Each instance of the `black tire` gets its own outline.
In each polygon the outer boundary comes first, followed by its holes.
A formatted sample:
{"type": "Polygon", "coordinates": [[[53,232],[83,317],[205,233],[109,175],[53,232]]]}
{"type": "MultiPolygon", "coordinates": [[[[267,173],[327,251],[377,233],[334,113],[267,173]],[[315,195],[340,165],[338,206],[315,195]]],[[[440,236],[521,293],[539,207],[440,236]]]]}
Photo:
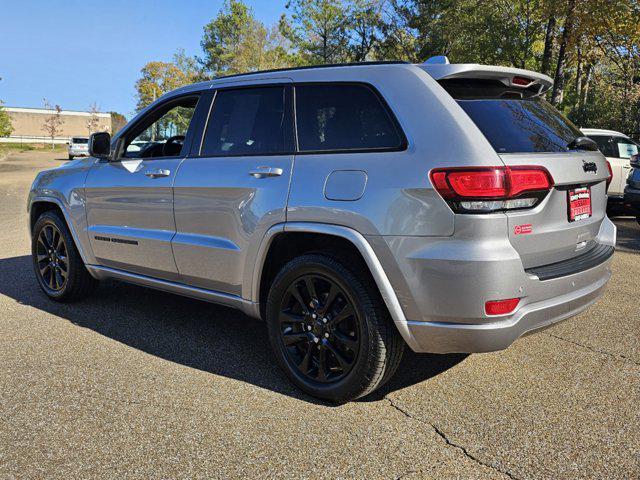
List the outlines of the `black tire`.
{"type": "Polygon", "coordinates": [[[316,397],[338,403],[350,401],[369,394],[389,380],[399,365],[405,345],[392,320],[376,286],[365,267],[347,266],[339,260],[322,254],[311,253],[295,258],[284,265],[272,283],[267,302],[266,315],[270,341],[278,363],[290,380],[302,390],[316,397]],[[343,313],[349,305],[353,314],[347,315],[343,313]],[[312,290],[318,293],[314,296],[308,293],[312,290]],[[314,285],[309,289],[307,281],[314,285]],[[310,318],[315,311],[316,317],[310,318]],[[320,354],[324,355],[321,363],[320,354]]]}
{"type": "Polygon", "coordinates": [[[51,299],[61,302],[66,302],[78,300],[87,296],[94,290],[98,283],[88,272],[77,250],[72,237],[63,218],[55,211],[47,211],[38,218],[34,226],[32,234],[32,261],[37,280],[41,288],[51,299]],[[50,236],[51,242],[46,241],[50,236]]]}
{"type": "Polygon", "coordinates": [[[638,215],[637,217],[636,215],[636,220],[639,225],[640,225],[640,215],[638,215]]]}
{"type": "Polygon", "coordinates": [[[75,159],[74,158],[74,156],[72,155],[68,155],[68,159],[71,160],[75,159]]]}

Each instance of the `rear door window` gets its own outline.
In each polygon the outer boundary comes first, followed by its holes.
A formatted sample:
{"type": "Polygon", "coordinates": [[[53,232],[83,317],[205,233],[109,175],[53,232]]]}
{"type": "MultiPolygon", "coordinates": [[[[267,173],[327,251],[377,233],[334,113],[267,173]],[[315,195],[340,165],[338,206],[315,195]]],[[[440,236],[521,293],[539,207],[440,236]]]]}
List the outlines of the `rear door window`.
{"type": "Polygon", "coordinates": [[[217,91],[206,130],[200,155],[207,156],[270,155],[293,152],[293,130],[290,103],[287,99],[289,89],[281,85],[271,87],[259,87],[223,90],[217,91]]]}
{"type": "Polygon", "coordinates": [[[389,110],[378,95],[369,86],[354,84],[313,84],[295,86],[298,142],[299,151],[304,152],[380,150],[401,149],[406,142],[389,110]]]}
{"type": "Polygon", "coordinates": [[[446,80],[439,82],[458,102],[498,153],[523,153],[568,152],[567,145],[578,137],[583,136],[579,129],[544,99],[538,96],[536,91],[506,87],[497,81],[476,81],[446,80]]]}

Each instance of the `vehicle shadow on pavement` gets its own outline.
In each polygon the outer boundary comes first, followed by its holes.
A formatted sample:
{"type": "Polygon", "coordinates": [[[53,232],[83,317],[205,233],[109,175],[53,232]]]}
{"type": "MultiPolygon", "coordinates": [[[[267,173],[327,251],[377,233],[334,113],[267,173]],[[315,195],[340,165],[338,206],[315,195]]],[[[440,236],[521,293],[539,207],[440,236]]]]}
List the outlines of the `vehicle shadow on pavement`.
{"type": "MultiPolygon", "coordinates": [[[[7,280],[0,283],[0,293],[14,299],[18,302],[57,316],[146,353],[199,370],[235,379],[315,404],[325,404],[294,388],[278,368],[272,355],[264,322],[250,318],[236,310],[120,282],[102,282],[97,292],[85,300],[71,304],[62,304],[49,300],[37,285],[32,268],[30,255],[0,259],[0,277],[7,280]]],[[[365,399],[369,401],[379,399],[386,393],[404,388],[432,377],[452,367],[464,359],[464,355],[418,355],[408,351],[395,377],[382,390],[365,399]]]]}

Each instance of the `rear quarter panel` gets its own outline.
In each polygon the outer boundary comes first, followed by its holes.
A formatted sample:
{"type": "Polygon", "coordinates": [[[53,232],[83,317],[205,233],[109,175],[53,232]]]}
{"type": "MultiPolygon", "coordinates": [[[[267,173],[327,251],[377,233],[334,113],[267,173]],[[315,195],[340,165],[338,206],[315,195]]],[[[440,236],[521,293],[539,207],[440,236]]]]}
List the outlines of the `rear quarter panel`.
{"type": "Polygon", "coordinates": [[[451,236],[454,230],[454,215],[431,185],[428,174],[431,168],[466,165],[502,165],[501,160],[473,123],[456,103],[427,73],[412,65],[391,65],[385,66],[308,70],[294,72],[294,82],[359,82],[369,84],[380,93],[396,117],[409,143],[405,151],[387,152],[299,154],[295,159],[288,209],[287,221],[322,222],[350,227],[365,235],[423,236],[451,236]],[[356,170],[366,172],[366,187],[361,197],[355,201],[330,200],[325,197],[324,190],[327,179],[335,170],[356,170]]]}

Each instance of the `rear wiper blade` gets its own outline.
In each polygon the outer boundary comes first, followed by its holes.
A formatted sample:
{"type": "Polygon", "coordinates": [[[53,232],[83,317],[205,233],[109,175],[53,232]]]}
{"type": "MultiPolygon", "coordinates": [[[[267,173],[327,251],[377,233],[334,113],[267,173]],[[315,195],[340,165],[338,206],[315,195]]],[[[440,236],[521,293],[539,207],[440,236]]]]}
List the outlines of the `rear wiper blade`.
{"type": "Polygon", "coordinates": [[[579,136],[566,145],[569,150],[582,150],[597,151],[598,147],[597,143],[588,137],[584,136],[579,136]]]}

